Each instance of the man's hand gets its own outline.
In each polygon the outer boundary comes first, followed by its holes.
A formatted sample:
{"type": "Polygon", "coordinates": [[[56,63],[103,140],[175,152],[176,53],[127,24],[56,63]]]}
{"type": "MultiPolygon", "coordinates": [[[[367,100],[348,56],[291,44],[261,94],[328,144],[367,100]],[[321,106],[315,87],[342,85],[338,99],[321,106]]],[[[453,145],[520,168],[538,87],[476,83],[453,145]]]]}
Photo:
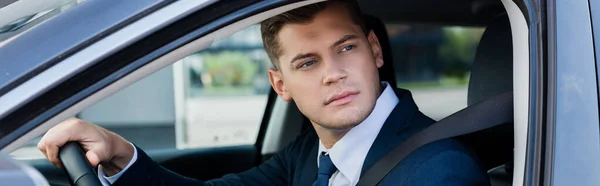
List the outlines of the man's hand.
{"type": "Polygon", "coordinates": [[[133,158],[134,150],[131,144],[120,136],[110,131],[82,120],[71,118],[50,129],[43,137],[37,146],[51,163],[59,167],[63,167],[58,157],[59,148],[69,141],[75,141],[80,144],[86,153],[86,157],[94,167],[101,164],[107,176],[111,176],[119,172],[126,167],[130,160],[133,158]]]}

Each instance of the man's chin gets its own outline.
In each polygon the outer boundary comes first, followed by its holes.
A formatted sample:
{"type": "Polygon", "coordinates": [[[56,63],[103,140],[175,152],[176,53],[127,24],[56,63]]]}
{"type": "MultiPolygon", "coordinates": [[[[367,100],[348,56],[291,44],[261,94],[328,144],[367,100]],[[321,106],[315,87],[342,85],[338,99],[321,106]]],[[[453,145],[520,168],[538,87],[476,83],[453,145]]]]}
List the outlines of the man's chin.
{"type": "Polygon", "coordinates": [[[349,130],[363,122],[369,115],[373,109],[370,109],[359,106],[355,103],[351,103],[353,104],[346,105],[341,108],[336,108],[329,110],[322,110],[327,114],[323,115],[325,120],[321,120],[322,122],[320,126],[329,130],[349,130]]]}
{"type": "Polygon", "coordinates": [[[365,114],[361,113],[354,113],[349,115],[347,114],[343,114],[338,113],[338,115],[331,118],[330,122],[327,122],[327,124],[321,125],[325,128],[332,130],[348,130],[353,128],[361,123],[365,120],[367,116],[362,116],[365,114]]]}
{"type": "Polygon", "coordinates": [[[347,123],[331,124],[321,125],[322,127],[327,129],[330,130],[335,130],[344,131],[349,130],[360,124],[360,122],[356,123],[347,123]]]}

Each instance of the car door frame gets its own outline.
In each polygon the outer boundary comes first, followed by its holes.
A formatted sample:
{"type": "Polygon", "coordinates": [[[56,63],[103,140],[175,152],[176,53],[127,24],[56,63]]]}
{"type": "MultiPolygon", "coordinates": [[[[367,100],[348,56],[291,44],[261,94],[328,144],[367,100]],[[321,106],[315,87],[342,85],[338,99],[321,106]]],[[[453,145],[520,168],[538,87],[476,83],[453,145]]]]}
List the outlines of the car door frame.
{"type": "MultiPolygon", "coordinates": [[[[588,6],[591,1],[579,1],[569,4],[562,4],[566,1],[548,0],[525,0],[518,4],[525,15],[530,31],[530,74],[529,125],[524,185],[575,183],[585,184],[588,180],[575,175],[578,171],[562,171],[566,163],[578,160],[591,160],[577,166],[598,174],[598,162],[593,160],[598,158],[597,153],[583,153],[567,156],[570,151],[564,144],[575,144],[598,141],[598,77],[597,72],[600,68],[595,58],[597,51],[593,50],[597,43],[593,37],[599,29],[593,29],[597,24],[593,24],[593,7],[588,6]],[[591,109],[592,118],[579,117],[562,109],[567,99],[574,98],[582,98],[576,101],[591,109]],[[564,89],[570,82],[564,79],[576,71],[582,75],[595,78],[583,78],[583,84],[587,87],[585,96],[564,89]],[[595,135],[590,134],[586,140],[571,135],[594,131],[595,135]],[[572,27],[583,28],[585,33],[574,34],[567,32],[572,27]],[[582,128],[568,126],[569,122],[585,123],[582,128]],[[574,49],[568,49],[577,46],[578,55],[572,55],[574,49]],[[578,66],[571,61],[580,61],[584,65],[578,66]],[[568,15],[572,12],[578,12],[578,15],[568,15]],[[564,21],[573,19],[584,21],[564,21]],[[566,41],[573,41],[567,44],[561,44],[566,41]]],[[[240,1],[239,7],[226,6],[222,1],[215,2],[211,7],[210,15],[204,11],[197,11],[127,46],[115,53],[106,56],[82,70],[73,73],[72,78],[66,79],[46,90],[40,90],[36,96],[22,104],[16,105],[10,113],[4,114],[0,121],[0,127],[13,126],[12,132],[0,138],[0,148],[5,149],[8,145],[45,122],[93,94],[162,56],[218,29],[247,17],[297,1],[240,1]],[[163,40],[151,40],[162,36],[163,40]],[[61,100],[49,99],[61,96],[61,100]],[[88,78],[90,74],[95,74],[92,78],[88,78]],[[81,85],[73,89],[73,85],[81,85]]],[[[258,139],[255,146],[261,146],[267,125],[268,111],[262,121],[258,139]]],[[[594,152],[600,152],[600,147],[588,144],[583,146],[594,152]]],[[[267,109],[271,108],[276,97],[271,93],[267,109]]]]}

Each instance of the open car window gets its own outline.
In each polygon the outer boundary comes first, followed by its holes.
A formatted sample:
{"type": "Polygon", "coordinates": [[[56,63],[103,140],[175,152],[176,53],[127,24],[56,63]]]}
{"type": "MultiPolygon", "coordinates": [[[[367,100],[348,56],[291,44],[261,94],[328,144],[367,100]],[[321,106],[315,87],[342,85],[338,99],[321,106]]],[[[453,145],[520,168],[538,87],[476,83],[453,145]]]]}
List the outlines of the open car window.
{"type": "MultiPolygon", "coordinates": [[[[271,88],[269,83],[266,69],[271,65],[262,45],[259,25],[254,25],[213,43],[210,47],[194,53],[151,75],[78,113],[76,117],[99,125],[117,133],[141,147],[147,150],[199,148],[255,144],[259,128],[266,108],[268,93],[271,88]]],[[[472,63],[475,50],[484,28],[480,27],[437,26],[389,23],[386,26],[392,47],[397,87],[412,90],[416,102],[424,113],[437,120],[447,116],[467,106],[467,88],[469,76],[469,67],[472,63]],[[455,99],[432,99],[437,97],[452,97],[455,99]]],[[[11,155],[22,158],[43,158],[41,154],[35,147],[40,137],[30,142],[28,146],[13,152],[11,155]]]]}
{"type": "MultiPolygon", "coordinates": [[[[103,127],[120,135],[145,150],[153,150],[203,148],[245,145],[253,145],[256,141],[258,132],[267,104],[268,94],[271,88],[269,83],[266,69],[271,65],[262,45],[259,27],[255,25],[238,32],[215,43],[208,48],[194,53],[155,73],[127,87],[78,113],[76,117],[103,127]]],[[[41,137],[37,137],[26,146],[10,154],[21,159],[44,158],[35,146],[41,137]]]]}

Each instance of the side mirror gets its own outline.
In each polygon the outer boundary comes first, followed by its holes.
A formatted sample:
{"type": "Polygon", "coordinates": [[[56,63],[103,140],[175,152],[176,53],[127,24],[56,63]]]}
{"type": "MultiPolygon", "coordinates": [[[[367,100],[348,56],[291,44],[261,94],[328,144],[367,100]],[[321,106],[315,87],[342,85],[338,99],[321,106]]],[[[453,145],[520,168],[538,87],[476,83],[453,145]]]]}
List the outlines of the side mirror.
{"type": "Polygon", "coordinates": [[[48,182],[39,171],[23,163],[16,160],[5,154],[0,153],[0,179],[1,185],[8,185],[31,186],[49,186],[48,182]]]}

